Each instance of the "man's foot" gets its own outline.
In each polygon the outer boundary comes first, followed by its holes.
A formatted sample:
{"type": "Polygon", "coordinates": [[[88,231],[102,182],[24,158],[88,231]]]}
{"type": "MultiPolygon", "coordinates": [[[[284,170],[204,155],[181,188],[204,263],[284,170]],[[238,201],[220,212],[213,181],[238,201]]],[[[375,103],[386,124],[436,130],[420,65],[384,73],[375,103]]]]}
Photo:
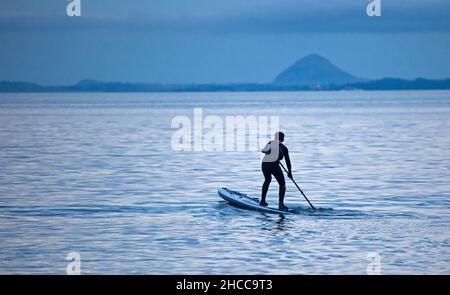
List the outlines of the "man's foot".
{"type": "Polygon", "coordinates": [[[288,207],[283,204],[279,204],[279,210],[283,210],[287,211],[290,209],[288,207]]]}
{"type": "Polygon", "coordinates": [[[265,206],[268,206],[268,203],[265,201],[260,201],[259,205],[267,207],[265,206]]]}

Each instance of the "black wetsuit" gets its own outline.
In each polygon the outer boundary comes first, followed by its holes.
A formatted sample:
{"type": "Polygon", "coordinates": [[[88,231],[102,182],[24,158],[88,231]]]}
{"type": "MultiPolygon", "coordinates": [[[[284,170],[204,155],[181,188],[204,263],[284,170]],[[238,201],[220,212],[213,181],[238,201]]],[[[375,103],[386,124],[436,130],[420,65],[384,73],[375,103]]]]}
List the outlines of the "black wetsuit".
{"type": "MultiPolygon", "coordinates": [[[[291,174],[291,164],[287,147],[280,143],[279,146],[278,156],[275,161],[270,162],[266,161],[262,161],[262,171],[264,175],[265,180],[262,188],[261,203],[265,203],[266,197],[271,180],[273,175],[276,179],[279,185],[279,205],[284,204],[284,198],[286,189],[286,185],[284,175],[282,170],[280,166],[280,161],[284,156],[289,174],[291,174]]],[[[271,153],[271,149],[267,149],[271,142],[269,142],[265,149],[264,148],[262,152],[268,155],[271,153]]]]}

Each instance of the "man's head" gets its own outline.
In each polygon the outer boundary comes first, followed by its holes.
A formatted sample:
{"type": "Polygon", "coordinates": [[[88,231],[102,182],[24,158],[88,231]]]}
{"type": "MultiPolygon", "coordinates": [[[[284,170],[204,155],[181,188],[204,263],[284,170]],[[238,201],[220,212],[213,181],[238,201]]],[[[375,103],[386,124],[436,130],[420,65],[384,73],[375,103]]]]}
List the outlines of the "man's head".
{"type": "Polygon", "coordinates": [[[275,140],[279,140],[280,142],[284,142],[284,133],[282,132],[276,132],[275,135],[275,140]]]}

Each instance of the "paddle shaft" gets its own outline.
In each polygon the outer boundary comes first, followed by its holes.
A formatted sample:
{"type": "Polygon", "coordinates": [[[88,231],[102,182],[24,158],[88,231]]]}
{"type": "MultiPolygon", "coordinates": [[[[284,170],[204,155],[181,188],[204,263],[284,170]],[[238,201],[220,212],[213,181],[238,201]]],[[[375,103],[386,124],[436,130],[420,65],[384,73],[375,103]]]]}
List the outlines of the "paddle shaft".
{"type": "MultiPolygon", "coordinates": [[[[298,185],[293,178],[290,178],[298,189],[309,204],[311,207],[311,208],[315,210],[316,209],[309,200],[298,185]]],[[[280,164],[283,169],[286,173],[289,173],[282,163],[280,161],[280,164]]]]}

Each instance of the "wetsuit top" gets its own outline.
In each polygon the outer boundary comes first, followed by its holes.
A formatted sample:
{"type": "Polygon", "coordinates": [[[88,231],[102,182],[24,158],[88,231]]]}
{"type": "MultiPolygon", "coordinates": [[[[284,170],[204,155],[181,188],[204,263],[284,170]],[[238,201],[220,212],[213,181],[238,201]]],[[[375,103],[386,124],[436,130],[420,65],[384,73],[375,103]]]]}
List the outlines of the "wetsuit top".
{"type": "Polygon", "coordinates": [[[289,154],[287,147],[283,144],[279,142],[279,150],[278,157],[276,161],[273,161],[270,156],[271,154],[271,145],[275,144],[274,142],[270,141],[262,150],[262,151],[265,155],[263,161],[264,162],[274,162],[278,165],[283,158],[284,156],[285,160],[289,174],[291,171],[291,164],[289,154]]]}

